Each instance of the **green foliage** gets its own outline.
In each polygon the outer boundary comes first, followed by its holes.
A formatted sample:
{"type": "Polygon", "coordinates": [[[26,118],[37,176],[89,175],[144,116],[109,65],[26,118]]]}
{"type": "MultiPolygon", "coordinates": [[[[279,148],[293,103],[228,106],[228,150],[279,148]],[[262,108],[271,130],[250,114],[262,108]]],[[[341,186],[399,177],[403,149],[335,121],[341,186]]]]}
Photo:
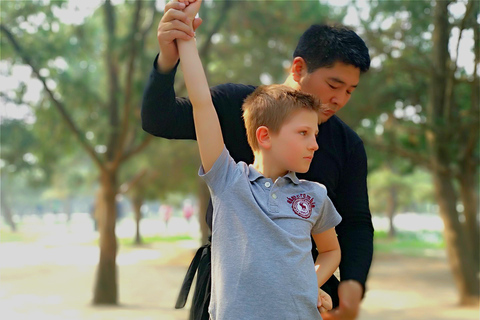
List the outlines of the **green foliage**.
{"type": "Polygon", "coordinates": [[[324,22],[340,22],[347,11],[340,9],[335,10],[317,1],[244,1],[238,2],[232,1],[232,7],[226,17],[217,16],[225,2],[219,1],[213,1],[210,6],[204,5],[199,14],[205,21],[196,33],[201,47],[204,43],[206,34],[212,33],[212,26],[219,18],[226,19],[219,30],[213,30],[214,34],[211,45],[211,51],[203,60],[209,75],[209,81],[211,85],[228,82],[234,82],[257,85],[262,83],[260,78],[262,74],[268,75],[273,83],[283,83],[286,77],[285,69],[289,66],[292,59],[292,55],[300,35],[312,24],[324,22]]]}
{"type": "Polygon", "coordinates": [[[374,251],[380,253],[393,253],[414,256],[425,256],[432,255],[434,256],[440,254],[445,248],[445,242],[441,232],[398,232],[395,238],[389,238],[387,232],[380,231],[376,231],[374,238],[374,251]]]}
{"type": "Polygon", "coordinates": [[[435,202],[433,188],[430,173],[418,169],[407,175],[402,175],[397,172],[384,167],[370,173],[368,177],[369,197],[370,208],[373,213],[378,213],[385,212],[390,190],[393,187],[397,194],[397,208],[398,212],[403,212],[407,211],[420,212],[426,204],[431,204],[435,202]]]}

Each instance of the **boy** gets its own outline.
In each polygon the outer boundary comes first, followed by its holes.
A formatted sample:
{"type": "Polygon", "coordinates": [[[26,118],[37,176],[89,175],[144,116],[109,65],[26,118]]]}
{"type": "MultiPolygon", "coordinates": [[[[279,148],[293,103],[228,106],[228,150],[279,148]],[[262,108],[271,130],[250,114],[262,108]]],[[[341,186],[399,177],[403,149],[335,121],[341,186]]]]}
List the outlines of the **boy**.
{"type": "MultiPolygon", "coordinates": [[[[200,172],[210,189],[213,201],[212,256],[212,294],[209,310],[211,319],[322,319],[316,307],[320,287],[333,273],[340,263],[340,249],[334,228],[342,219],[327,196],[326,188],[318,183],[299,180],[294,172],[304,173],[308,171],[314,153],[318,148],[316,137],[318,130],[320,103],[311,95],[280,85],[260,87],[244,101],[243,112],[248,140],[254,154],[254,164],[249,166],[243,162],[235,163],[225,147],[218,117],[212,101],[194,39],[177,41],[181,64],[190,99],[192,103],[195,128],[202,164],[200,172]],[[314,266],[310,252],[312,235],[319,252],[314,266]]],[[[200,0],[182,0],[187,6],[185,10],[192,22],[200,4],[200,0]]]]}

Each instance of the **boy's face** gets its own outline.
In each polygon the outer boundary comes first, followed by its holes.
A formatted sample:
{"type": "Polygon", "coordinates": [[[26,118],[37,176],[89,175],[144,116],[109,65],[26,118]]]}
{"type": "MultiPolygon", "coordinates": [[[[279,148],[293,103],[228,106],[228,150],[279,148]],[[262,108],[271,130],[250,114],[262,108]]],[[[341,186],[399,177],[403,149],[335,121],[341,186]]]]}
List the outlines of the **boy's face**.
{"type": "Polygon", "coordinates": [[[302,173],[308,172],[314,153],[319,148],[315,138],[318,133],[318,116],[317,112],[305,109],[300,109],[290,114],[281,127],[279,132],[271,134],[271,140],[272,144],[271,151],[275,160],[278,164],[279,168],[286,170],[302,173]]]}
{"type": "Polygon", "coordinates": [[[300,78],[299,85],[301,90],[314,95],[321,100],[325,107],[319,115],[319,121],[325,122],[338,111],[345,106],[359,82],[360,74],[360,69],[354,66],[340,62],[336,62],[333,67],[327,68],[320,68],[310,73],[304,72],[300,78]]]}

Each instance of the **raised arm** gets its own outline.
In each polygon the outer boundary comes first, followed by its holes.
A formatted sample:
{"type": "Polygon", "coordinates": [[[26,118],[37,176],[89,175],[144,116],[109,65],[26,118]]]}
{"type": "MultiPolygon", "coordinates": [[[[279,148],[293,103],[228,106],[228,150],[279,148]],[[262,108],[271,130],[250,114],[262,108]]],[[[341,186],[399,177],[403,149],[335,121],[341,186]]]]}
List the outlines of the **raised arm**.
{"type": "MultiPolygon", "coordinates": [[[[200,152],[201,161],[205,172],[209,171],[223,150],[224,143],[219,120],[213,104],[205,74],[198,52],[195,38],[188,40],[177,39],[177,44],[184,78],[191,103],[193,107],[193,115],[195,126],[195,130],[200,152]]],[[[186,4],[185,11],[190,19],[192,22],[201,4],[201,0],[179,0],[186,4]]]]}

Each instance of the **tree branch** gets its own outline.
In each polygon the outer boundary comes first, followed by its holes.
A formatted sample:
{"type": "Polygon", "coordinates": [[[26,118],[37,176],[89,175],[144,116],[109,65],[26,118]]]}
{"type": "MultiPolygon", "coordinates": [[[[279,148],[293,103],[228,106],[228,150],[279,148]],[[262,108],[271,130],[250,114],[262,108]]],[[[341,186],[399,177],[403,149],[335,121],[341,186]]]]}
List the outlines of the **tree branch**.
{"type": "Polygon", "coordinates": [[[428,156],[424,156],[415,152],[406,149],[401,147],[396,144],[386,144],[382,141],[371,139],[364,137],[362,137],[366,145],[368,145],[373,148],[383,152],[393,153],[397,156],[410,160],[414,164],[430,169],[431,168],[431,164],[428,156]]]}
{"type": "Polygon", "coordinates": [[[109,117],[110,133],[107,145],[107,157],[108,161],[113,161],[118,146],[119,132],[121,129],[119,126],[118,103],[118,97],[120,93],[118,78],[118,60],[116,52],[116,30],[115,11],[110,0],[106,0],[103,6],[106,32],[106,41],[105,60],[108,74],[109,98],[107,104],[109,111],[109,117]]]}
{"type": "Polygon", "coordinates": [[[100,170],[104,170],[104,164],[90,144],[88,144],[85,138],[85,134],[79,130],[68,113],[65,107],[62,102],[57,99],[52,91],[48,87],[46,83],[46,79],[40,75],[39,70],[34,64],[32,60],[27,53],[20,45],[13,34],[2,24],[0,24],[1,29],[8,39],[13,46],[15,50],[25,63],[31,67],[33,72],[38,79],[42,82],[44,89],[50,98],[56,108],[69,129],[70,129],[76,138],[77,138],[84,149],[89,155],[100,170]]]}
{"type": "Polygon", "coordinates": [[[137,0],[135,3],[136,6],[131,28],[130,40],[128,45],[129,49],[127,67],[127,71],[125,75],[125,99],[123,107],[123,117],[121,126],[120,137],[119,137],[114,160],[114,165],[117,166],[119,165],[125,142],[129,128],[130,113],[132,102],[132,89],[134,78],[133,76],[135,72],[135,61],[137,54],[137,41],[136,37],[138,34],[140,17],[140,13],[142,6],[142,0],[137,0]]]}
{"type": "Polygon", "coordinates": [[[120,159],[121,162],[123,162],[127,160],[132,156],[137,153],[141,152],[145,147],[147,147],[151,140],[152,140],[153,136],[148,134],[149,135],[146,135],[143,141],[137,146],[125,151],[121,158],[120,159]]]}
{"type": "MultiPolygon", "coordinates": [[[[211,39],[215,33],[218,33],[223,23],[228,20],[227,15],[229,11],[233,5],[233,0],[227,0],[222,2],[223,6],[217,20],[216,21],[211,29],[207,33],[205,40],[202,44],[198,51],[200,57],[205,57],[208,53],[212,44],[211,39]]],[[[178,91],[181,92],[185,92],[186,87],[185,83],[183,83],[178,91]]],[[[205,67],[205,72],[207,72],[206,65],[205,67]]]]}

